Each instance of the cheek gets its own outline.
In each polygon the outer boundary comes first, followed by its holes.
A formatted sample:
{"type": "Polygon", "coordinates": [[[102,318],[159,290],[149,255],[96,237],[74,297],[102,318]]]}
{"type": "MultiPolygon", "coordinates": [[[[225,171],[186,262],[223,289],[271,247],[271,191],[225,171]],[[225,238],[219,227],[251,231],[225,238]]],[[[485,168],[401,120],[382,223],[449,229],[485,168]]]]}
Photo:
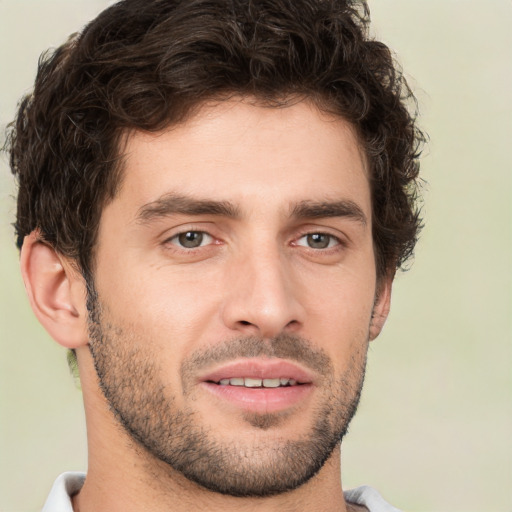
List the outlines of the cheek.
{"type": "Polygon", "coordinates": [[[112,317],[118,324],[128,326],[137,333],[139,339],[146,340],[164,356],[170,346],[186,353],[197,348],[204,337],[204,332],[212,328],[216,318],[218,318],[219,302],[222,291],[220,286],[215,286],[216,276],[206,275],[198,269],[192,272],[165,266],[137,265],[130,262],[113,270],[109,268],[98,274],[97,290],[104,303],[108,305],[112,317]]]}
{"type": "Polygon", "coordinates": [[[333,287],[324,294],[323,300],[310,305],[310,321],[314,318],[320,326],[316,325],[316,329],[330,333],[330,337],[336,337],[349,343],[353,339],[359,339],[362,332],[367,337],[373,306],[374,297],[372,293],[364,293],[364,289],[354,290],[351,293],[347,288],[337,287],[333,287]]]}
{"type": "Polygon", "coordinates": [[[372,271],[366,272],[345,272],[333,273],[329,279],[325,279],[322,286],[317,288],[308,300],[307,308],[308,314],[305,327],[307,332],[305,334],[308,338],[321,345],[332,355],[334,365],[339,369],[345,369],[352,355],[367,347],[369,330],[375,295],[375,281],[372,277],[372,271]]]}

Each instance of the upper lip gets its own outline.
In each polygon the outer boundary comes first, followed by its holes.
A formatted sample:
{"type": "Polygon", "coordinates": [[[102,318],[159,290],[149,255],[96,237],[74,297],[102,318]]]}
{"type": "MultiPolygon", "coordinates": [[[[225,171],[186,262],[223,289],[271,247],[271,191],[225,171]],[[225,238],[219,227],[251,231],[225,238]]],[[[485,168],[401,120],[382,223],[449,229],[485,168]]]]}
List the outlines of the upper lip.
{"type": "Polygon", "coordinates": [[[313,377],[312,373],[296,363],[281,359],[273,358],[261,359],[263,358],[249,358],[251,359],[235,360],[217,367],[200,376],[199,380],[203,382],[218,382],[223,379],[227,379],[239,377],[244,377],[256,379],[268,379],[285,378],[292,379],[300,383],[313,383],[313,377]]]}

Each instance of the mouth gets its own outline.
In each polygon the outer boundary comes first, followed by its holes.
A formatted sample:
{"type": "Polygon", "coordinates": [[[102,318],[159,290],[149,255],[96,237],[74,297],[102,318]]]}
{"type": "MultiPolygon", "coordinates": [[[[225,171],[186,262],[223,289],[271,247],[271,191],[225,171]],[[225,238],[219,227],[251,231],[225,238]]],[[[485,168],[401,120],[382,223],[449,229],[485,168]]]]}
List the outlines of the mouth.
{"type": "Polygon", "coordinates": [[[248,388],[276,388],[294,386],[304,384],[298,382],[292,378],[265,378],[236,377],[232,378],[226,378],[222,379],[218,382],[212,382],[222,386],[238,386],[248,388]]]}
{"type": "Polygon", "coordinates": [[[216,369],[201,377],[199,384],[209,393],[219,401],[222,407],[234,408],[249,412],[265,414],[287,410],[300,407],[313,390],[314,386],[314,379],[311,373],[295,363],[274,359],[251,359],[232,362],[216,369]]]}

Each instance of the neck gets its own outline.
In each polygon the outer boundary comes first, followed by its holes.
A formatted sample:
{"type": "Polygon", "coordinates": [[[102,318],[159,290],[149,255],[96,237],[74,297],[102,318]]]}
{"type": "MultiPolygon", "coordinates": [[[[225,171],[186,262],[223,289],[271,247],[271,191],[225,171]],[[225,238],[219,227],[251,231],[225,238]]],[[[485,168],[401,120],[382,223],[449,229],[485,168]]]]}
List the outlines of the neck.
{"type": "Polygon", "coordinates": [[[261,498],[233,497],[209,491],[187,480],[182,476],[154,464],[150,467],[143,464],[117,460],[108,460],[104,455],[99,464],[92,460],[85,483],[80,493],[73,500],[74,512],[132,512],[144,510],[155,512],[187,512],[191,510],[199,512],[297,512],[305,510],[314,510],[320,512],[344,512],[349,511],[343,497],[339,464],[339,448],[336,448],[332,455],[318,474],[308,482],[297,489],[279,495],[261,498]],[[152,476],[149,469],[153,470],[152,476]]]}

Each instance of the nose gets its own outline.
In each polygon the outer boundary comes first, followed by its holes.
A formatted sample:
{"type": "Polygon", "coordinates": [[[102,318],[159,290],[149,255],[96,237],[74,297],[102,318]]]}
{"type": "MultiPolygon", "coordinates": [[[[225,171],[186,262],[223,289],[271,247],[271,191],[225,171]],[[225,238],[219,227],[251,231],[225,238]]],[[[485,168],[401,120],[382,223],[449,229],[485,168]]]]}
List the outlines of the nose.
{"type": "Polygon", "coordinates": [[[304,311],[299,298],[298,283],[294,282],[292,270],[285,257],[281,255],[277,249],[261,249],[243,257],[237,262],[233,262],[228,271],[228,275],[222,315],[224,324],[230,329],[244,335],[259,336],[263,338],[271,338],[285,332],[289,333],[298,331],[303,323],[304,311]]]}

